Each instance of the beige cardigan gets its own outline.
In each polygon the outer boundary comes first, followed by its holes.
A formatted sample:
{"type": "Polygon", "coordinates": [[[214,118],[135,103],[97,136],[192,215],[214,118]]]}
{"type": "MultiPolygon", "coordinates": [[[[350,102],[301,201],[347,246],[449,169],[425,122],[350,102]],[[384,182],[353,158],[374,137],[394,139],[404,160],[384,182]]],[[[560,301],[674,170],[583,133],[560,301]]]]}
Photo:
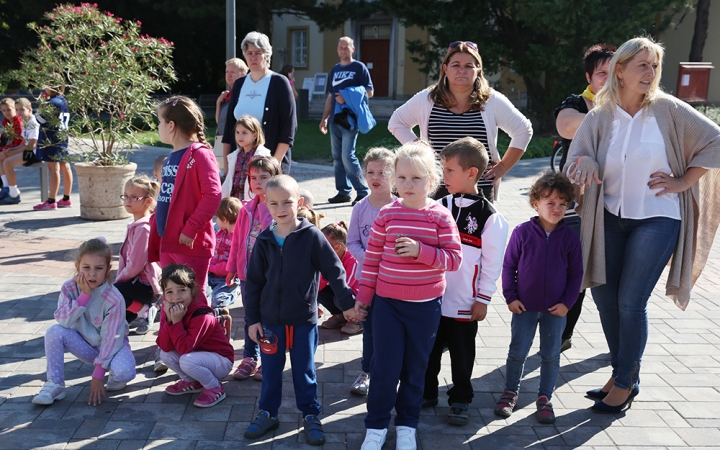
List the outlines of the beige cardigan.
{"type": "MultiPolygon", "coordinates": [[[[665,292],[682,311],[689,303],[691,289],[706,263],[720,219],[720,133],[720,127],[688,105],[674,97],[663,93],[651,107],[663,136],[668,160],[674,176],[680,177],[692,166],[711,169],[690,189],[679,194],[681,214],[682,218],[679,239],[672,258],[665,292]]],[[[582,219],[581,230],[584,270],[582,289],[606,284],[604,244],[604,202],[603,185],[592,183],[592,187],[579,190],[577,210],[582,219]]],[[[585,117],[572,142],[568,157],[568,166],[579,156],[590,156],[598,165],[598,177],[603,180],[606,158],[611,138],[614,109],[608,105],[594,109],[585,117]]]]}

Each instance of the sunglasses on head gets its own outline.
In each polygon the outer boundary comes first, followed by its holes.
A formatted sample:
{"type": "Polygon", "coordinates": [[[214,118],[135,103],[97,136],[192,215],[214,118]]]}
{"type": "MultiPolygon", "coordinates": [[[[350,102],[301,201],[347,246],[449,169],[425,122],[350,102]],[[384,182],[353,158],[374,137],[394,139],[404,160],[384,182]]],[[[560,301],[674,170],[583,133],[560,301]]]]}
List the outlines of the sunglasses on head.
{"type": "Polygon", "coordinates": [[[468,41],[455,41],[448,46],[448,50],[451,50],[456,48],[463,44],[464,44],[468,47],[476,51],[478,51],[478,46],[474,42],[468,41]]]}

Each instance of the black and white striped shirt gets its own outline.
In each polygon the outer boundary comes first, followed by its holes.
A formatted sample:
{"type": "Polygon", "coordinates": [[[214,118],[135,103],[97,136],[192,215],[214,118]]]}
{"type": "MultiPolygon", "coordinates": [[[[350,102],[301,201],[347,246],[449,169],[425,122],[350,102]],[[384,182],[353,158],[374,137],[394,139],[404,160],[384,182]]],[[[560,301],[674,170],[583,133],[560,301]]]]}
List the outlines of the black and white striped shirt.
{"type": "MultiPolygon", "coordinates": [[[[439,157],[440,152],[449,144],[459,139],[466,137],[473,137],[482,143],[487,150],[489,161],[488,168],[492,163],[492,157],[489,146],[486,127],[482,117],[481,111],[468,111],[462,114],[456,114],[445,108],[433,105],[429,118],[428,125],[428,138],[433,149],[439,157]]],[[[486,169],[482,176],[478,182],[478,188],[491,186],[492,182],[485,179],[485,174],[490,169],[486,169]]]]}

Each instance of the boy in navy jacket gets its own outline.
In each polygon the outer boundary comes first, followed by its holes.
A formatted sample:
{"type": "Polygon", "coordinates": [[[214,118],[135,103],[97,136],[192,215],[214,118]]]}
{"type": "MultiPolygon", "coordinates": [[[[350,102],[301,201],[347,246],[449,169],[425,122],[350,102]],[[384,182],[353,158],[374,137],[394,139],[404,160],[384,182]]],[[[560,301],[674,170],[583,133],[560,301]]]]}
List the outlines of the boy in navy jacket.
{"type": "Polygon", "coordinates": [[[303,416],[307,443],[321,446],[325,441],[322,425],[317,416],[322,411],[317,396],[317,383],[314,358],[318,343],[317,314],[317,298],[320,273],[329,282],[347,320],[360,320],[354,309],[354,295],[345,280],[345,272],[341,262],[328,241],[317,228],[304,219],[298,219],[297,210],[303,203],[297,182],[289,175],[278,175],[268,181],[266,189],[266,204],[275,222],[258,235],[247,270],[246,289],[246,316],[249,324],[248,333],[261,347],[263,375],[259,406],[260,412],[246,430],[245,437],[253,440],[279,427],[278,414],[282,393],[282,375],[285,363],[285,351],[289,350],[297,405],[303,416]]]}

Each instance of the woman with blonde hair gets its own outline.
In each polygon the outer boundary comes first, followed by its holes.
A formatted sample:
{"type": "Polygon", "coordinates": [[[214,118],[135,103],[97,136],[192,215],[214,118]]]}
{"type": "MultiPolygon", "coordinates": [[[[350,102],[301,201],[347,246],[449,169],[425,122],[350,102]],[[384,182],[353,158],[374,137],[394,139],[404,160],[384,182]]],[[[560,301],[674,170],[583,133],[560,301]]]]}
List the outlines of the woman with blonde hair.
{"type": "MultiPolygon", "coordinates": [[[[478,182],[478,188],[491,202],[498,197],[497,189],[499,180],[507,173],[522,156],[533,134],[531,122],[503,95],[491,88],[483,75],[482,61],[475,42],[457,41],[450,44],[441,66],[439,82],[418,93],[393,113],[388,125],[390,131],[403,145],[418,138],[412,129],[419,124],[421,139],[429,141],[437,157],[445,146],[461,138],[469,136],[481,141],[488,151],[489,161],[488,168],[478,182]],[[498,127],[510,135],[511,141],[505,155],[501,158],[497,148],[498,127]]],[[[440,198],[449,194],[442,184],[434,197],[440,198]]]]}
{"type": "Polygon", "coordinates": [[[580,188],[577,210],[582,218],[581,235],[585,273],[582,288],[591,287],[611,356],[612,374],[605,386],[587,392],[588,396],[598,400],[592,408],[595,412],[614,413],[629,407],[639,390],[640,366],[648,335],[648,299],[664,268],[672,256],[665,293],[684,311],[689,301],[691,288],[705,264],[720,217],[720,128],[687,104],[661,91],[660,85],[664,48],[648,38],[634,38],[624,43],[611,59],[607,83],[595,98],[595,108],[589,112],[576,134],[569,151],[566,173],[580,188]]]}

